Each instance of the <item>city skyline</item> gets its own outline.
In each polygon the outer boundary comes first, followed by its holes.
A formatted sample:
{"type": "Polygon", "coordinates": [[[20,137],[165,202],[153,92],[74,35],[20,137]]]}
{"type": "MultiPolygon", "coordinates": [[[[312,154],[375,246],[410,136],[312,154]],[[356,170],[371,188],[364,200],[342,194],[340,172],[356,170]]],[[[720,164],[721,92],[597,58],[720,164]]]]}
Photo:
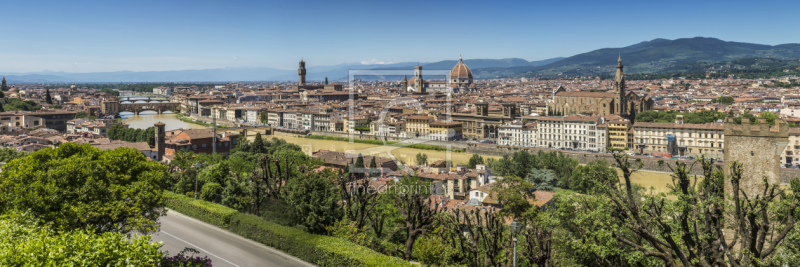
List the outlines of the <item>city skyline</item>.
{"type": "Polygon", "coordinates": [[[250,67],[292,69],[300,58],[305,58],[311,67],[358,63],[367,64],[451,60],[459,53],[470,59],[487,58],[519,58],[537,60],[569,56],[607,47],[621,47],[657,38],[677,39],[700,36],[732,41],[774,45],[796,42],[791,14],[800,4],[787,1],[775,1],[759,6],[747,6],[731,2],[676,2],[669,6],[637,2],[598,3],[583,1],[564,3],[485,3],[472,1],[425,3],[421,2],[363,3],[338,5],[322,2],[284,3],[244,3],[230,4],[210,2],[126,3],[90,2],[68,3],[46,1],[35,3],[6,3],[4,19],[15,24],[0,31],[7,41],[0,44],[4,66],[0,71],[17,73],[46,71],[83,72],[131,71],[154,71],[250,67]]]}

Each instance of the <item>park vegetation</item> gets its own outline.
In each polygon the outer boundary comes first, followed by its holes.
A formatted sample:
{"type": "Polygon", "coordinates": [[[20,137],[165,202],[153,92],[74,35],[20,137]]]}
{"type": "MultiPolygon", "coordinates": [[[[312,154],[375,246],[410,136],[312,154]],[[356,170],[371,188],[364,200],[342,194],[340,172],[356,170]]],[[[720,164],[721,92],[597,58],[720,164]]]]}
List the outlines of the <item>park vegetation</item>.
{"type": "Polygon", "coordinates": [[[149,127],[146,129],[133,128],[129,128],[123,125],[115,124],[110,127],[107,133],[108,138],[112,140],[119,140],[131,142],[147,142],[151,146],[155,146],[155,127],[149,127]]]}
{"type": "Polygon", "coordinates": [[[173,257],[159,250],[160,244],[150,242],[150,233],[158,231],[158,218],[165,214],[162,186],[168,177],[167,167],[149,160],[135,149],[123,148],[101,151],[87,144],[64,143],[57,148],[47,148],[9,160],[0,173],[0,266],[174,266],[201,267],[210,266],[210,259],[184,255],[184,251],[173,257]]]}
{"type": "MultiPolygon", "coordinates": [[[[431,195],[436,191],[407,189],[431,188],[431,182],[412,175],[388,182],[387,186],[403,190],[356,190],[369,186],[380,173],[374,160],[367,161],[360,155],[350,159],[346,168],[337,170],[306,154],[298,146],[276,138],[266,140],[258,133],[251,142],[241,135],[230,155],[197,154],[187,150],[179,151],[168,167],[153,162],[129,148],[101,152],[87,145],[63,144],[58,149],[45,149],[9,161],[0,176],[0,233],[0,254],[19,256],[2,263],[14,265],[22,260],[40,262],[23,253],[50,243],[86,240],[81,246],[71,246],[67,255],[103,256],[107,265],[115,265],[120,254],[137,255],[137,260],[164,263],[168,257],[153,251],[155,247],[135,238],[122,245],[119,235],[133,231],[153,232],[164,206],[283,251],[319,266],[409,266],[412,260],[427,266],[512,266],[515,237],[518,266],[793,266],[800,264],[800,231],[795,225],[799,217],[797,209],[800,180],[792,179],[788,187],[761,182],[765,189],[756,196],[743,194],[743,166],[730,161],[727,174],[704,156],[692,163],[674,162],[671,188],[665,193],[653,193],[633,182],[631,177],[643,167],[642,161],[629,161],[627,154],[614,152],[609,158],[584,164],[558,151],[530,153],[522,150],[495,160],[472,156],[469,165],[486,164],[498,179],[490,194],[500,206],[468,209],[455,207],[431,195]],[[553,201],[534,205],[538,191],[556,192],[553,201]],[[84,248],[90,246],[123,246],[119,251],[84,248]],[[509,225],[512,220],[522,224],[516,235],[509,225]],[[701,176],[690,175],[692,168],[702,168],[701,176]]],[[[419,153],[417,162],[427,163],[427,155],[419,153]]]]}

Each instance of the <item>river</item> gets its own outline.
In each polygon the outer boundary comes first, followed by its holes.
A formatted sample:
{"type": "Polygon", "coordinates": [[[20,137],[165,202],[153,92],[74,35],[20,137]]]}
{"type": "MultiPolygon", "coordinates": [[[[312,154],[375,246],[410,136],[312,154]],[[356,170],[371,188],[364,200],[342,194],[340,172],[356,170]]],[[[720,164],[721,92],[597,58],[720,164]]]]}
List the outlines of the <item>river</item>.
{"type": "MultiPolygon", "coordinates": [[[[268,135],[263,138],[280,138],[300,146],[307,155],[318,150],[326,150],[351,153],[361,153],[365,155],[374,155],[395,158],[406,164],[415,164],[417,153],[427,154],[429,162],[440,160],[450,160],[455,164],[466,164],[472,155],[468,153],[462,153],[404,148],[392,146],[386,146],[338,141],[311,139],[292,136],[268,135]]],[[[163,122],[167,131],[183,128],[207,128],[204,126],[180,121],[175,114],[158,114],[152,110],[152,113],[144,112],[137,116],[132,115],[123,121],[133,128],[147,128],[158,122],[163,122]]],[[[657,193],[668,192],[667,184],[671,184],[671,173],[640,171],[631,176],[632,181],[645,187],[648,192],[657,193]]],[[[484,159],[499,157],[482,155],[484,159]]]]}

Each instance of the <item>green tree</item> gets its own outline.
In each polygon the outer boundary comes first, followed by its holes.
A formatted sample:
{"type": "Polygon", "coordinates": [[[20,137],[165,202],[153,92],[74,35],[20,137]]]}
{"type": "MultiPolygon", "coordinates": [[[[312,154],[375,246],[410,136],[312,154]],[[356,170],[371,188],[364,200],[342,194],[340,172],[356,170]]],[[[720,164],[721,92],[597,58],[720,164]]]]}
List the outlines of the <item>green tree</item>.
{"type": "Polygon", "coordinates": [[[5,211],[29,211],[35,216],[60,228],[67,229],[80,229],[93,228],[100,232],[118,231],[125,232],[136,230],[145,232],[157,230],[157,218],[165,213],[161,190],[161,186],[167,176],[166,167],[149,160],[135,149],[125,148],[101,151],[87,144],[64,143],[57,148],[46,148],[32,153],[26,157],[14,160],[5,165],[0,176],[0,207],[5,211]]]}
{"type": "MultiPolygon", "coordinates": [[[[604,231],[624,246],[670,266],[781,266],[780,259],[789,256],[782,241],[794,230],[798,200],[795,193],[800,191],[800,180],[792,178],[790,190],[781,189],[776,185],[770,185],[765,178],[762,185],[765,189],[757,196],[746,196],[740,186],[743,175],[742,164],[737,162],[730,163],[730,176],[726,176],[722,170],[716,168],[710,159],[702,157],[697,161],[701,165],[704,175],[703,179],[694,180],[688,171],[691,166],[677,161],[673,177],[674,185],[668,194],[676,196],[676,201],[667,200],[665,194],[655,195],[645,195],[637,192],[631,181],[631,174],[643,167],[641,163],[630,163],[626,154],[613,154],[616,165],[622,172],[624,184],[617,186],[607,181],[603,188],[603,197],[607,199],[611,222],[604,231]],[[725,191],[725,180],[729,180],[731,191],[729,195],[725,191]],[[723,234],[723,229],[728,230],[728,235],[723,234]]],[[[603,221],[597,214],[594,220],[603,221]]]]}
{"type": "Polygon", "coordinates": [[[29,214],[15,214],[4,215],[0,220],[0,265],[5,266],[147,266],[160,266],[163,253],[159,251],[160,243],[150,243],[150,235],[133,236],[129,237],[121,233],[97,233],[91,229],[58,230],[48,225],[39,225],[39,220],[29,214]]]}
{"type": "Polygon", "coordinates": [[[257,133],[252,144],[250,146],[250,152],[253,153],[261,153],[259,154],[267,153],[266,146],[263,141],[260,133],[257,133]]]}
{"type": "Polygon", "coordinates": [[[376,158],[374,155],[371,159],[370,163],[369,170],[370,177],[375,176],[379,176],[380,174],[380,173],[377,168],[376,159],[376,158]]]}
{"type": "Polygon", "coordinates": [[[200,198],[207,201],[212,201],[214,202],[221,200],[221,195],[223,191],[223,187],[219,184],[214,182],[208,182],[203,185],[200,194],[200,198]]]}
{"type": "Polygon", "coordinates": [[[779,118],[779,116],[771,112],[767,111],[762,111],[758,117],[760,119],[765,119],[767,123],[774,126],[775,124],[775,120],[779,118]]]}
{"type": "Polygon", "coordinates": [[[526,181],[533,184],[536,190],[553,191],[558,182],[555,174],[552,170],[544,169],[530,169],[530,170],[526,177],[526,181]]]}
{"type": "Polygon", "coordinates": [[[415,158],[416,158],[416,164],[419,165],[427,165],[428,161],[428,157],[427,155],[422,153],[418,153],[415,158]]]}
{"type": "Polygon", "coordinates": [[[1,148],[0,151],[0,162],[4,162],[8,163],[12,160],[23,157],[28,155],[28,153],[26,152],[22,152],[15,150],[17,149],[9,148],[1,148]]]}
{"type": "Polygon", "coordinates": [[[286,198],[287,204],[292,207],[293,217],[296,223],[305,227],[312,233],[326,233],[326,226],[333,225],[341,216],[341,211],[337,203],[339,199],[339,193],[337,188],[333,185],[335,174],[332,170],[325,170],[321,172],[316,172],[312,171],[303,173],[298,179],[293,179],[288,181],[286,193],[286,198]]]}
{"type": "Polygon", "coordinates": [[[46,92],[45,101],[47,104],[51,104],[51,105],[53,104],[52,99],[50,94],[49,89],[46,89],[46,92]]]}
{"type": "Polygon", "coordinates": [[[31,100],[25,101],[18,98],[7,98],[4,106],[4,110],[9,111],[14,110],[31,111],[40,110],[42,106],[31,100]]]}
{"type": "MultiPolygon", "coordinates": [[[[594,193],[602,185],[607,183],[605,182],[610,182],[614,184],[619,180],[617,171],[613,168],[606,161],[602,160],[588,163],[584,166],[578,166],[573,173],[572,183],[570,189],[586,194],[594,193]]],[[[659,159],[659,163],[663,163],[663,161],[659,159]]]]}
{"type": "Polygon", "coordinates": [[[483,157],[478,154],[473,154],[469,160],[468,163],[468,167],[471,169],[475,169],[477,164],[484,164],[484,160],[483,157]]]}

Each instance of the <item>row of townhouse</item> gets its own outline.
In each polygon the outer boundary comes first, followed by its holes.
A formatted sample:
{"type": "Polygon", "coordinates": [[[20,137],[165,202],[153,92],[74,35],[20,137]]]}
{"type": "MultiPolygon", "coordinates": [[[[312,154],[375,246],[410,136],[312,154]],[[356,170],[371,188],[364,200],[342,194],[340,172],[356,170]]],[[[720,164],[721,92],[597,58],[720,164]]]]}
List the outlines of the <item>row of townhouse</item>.
{"type": "Polygon", "coordinates": [[[333,112],[305,111],[299,111],[279,109],[267,109],[260,112],[266,112],[267,123],[272,126],[294,129],[299,129],[313,131],[323,131],[327,132],[338,131],[342,131],[344,122],[340,121],[339,113],[333,112]]]}
{"type": "Polygon", "coordinates": [[[128,125],[116,121],[112,119],[98,119],[91,121],[87,118],[82,118],[80,119],[74,119],[67,122],[67,133],[71,134],[92,133],[90,134],[106,137],[108,136],[108,130],[114,125],[119,124],[128,127],[128,125]]]}
{"type": "Polygon", "coordinates": [[[552,148],[567,148],[599,152],[605,151],[608,144],[608,135],[605,125],[605,118],[593,116],[568,116],[564,117],[543,117],[539,118],[534,131],[529,131],[527,143],[533,146],[552,148]]]}
{"type": "Polygon", "coordinates": [[[536,147],[537,135],[538,135],[535,121],[532,123],[518,122],[501,125],[498,129],[498,135],[497,144],[505,146],[532,147],[536,147]]]}

